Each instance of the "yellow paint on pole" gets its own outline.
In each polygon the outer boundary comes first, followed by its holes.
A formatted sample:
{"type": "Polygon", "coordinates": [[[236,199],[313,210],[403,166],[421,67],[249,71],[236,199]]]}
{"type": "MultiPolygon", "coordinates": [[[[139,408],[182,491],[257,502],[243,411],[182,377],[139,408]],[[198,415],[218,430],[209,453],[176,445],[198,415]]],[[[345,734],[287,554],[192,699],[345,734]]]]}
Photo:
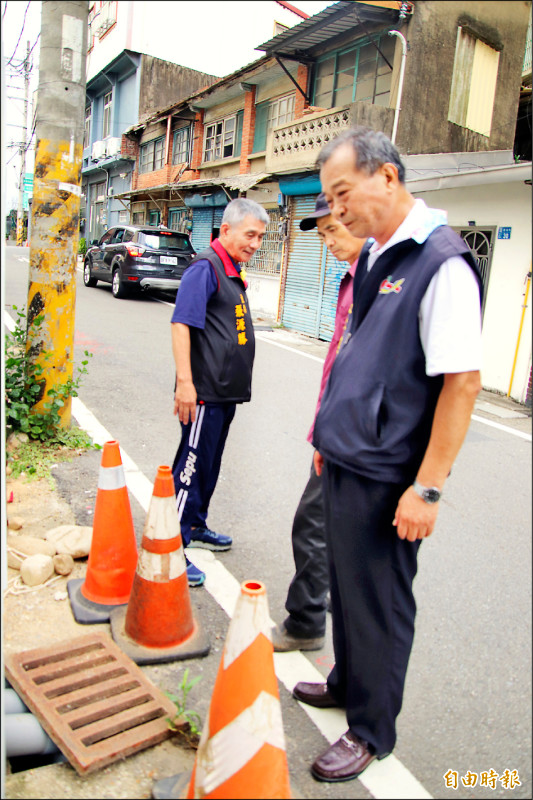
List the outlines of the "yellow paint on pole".
{"type": "MultiPolygon", "coordinates": [[[[83,147],[72,140],[57,142],[46,139],[39,139],[36,148],[32,214],[32,235],[30,245],[30,260],[27,319],[28,323],[27,349],[33,362],[43,367],[42,390],[34,410],[43,414],[46,410],[43,405],[51,399],[46,395],[50,389],[65,385],[73,375],[74,322],[77,254],[78,249],[81,171],[83,147]],[[31,323],[37,316],[43,316],[43,321],[37,329],[32,329],[31,323]]],[[[71,419],[70,397],[61,411],[61,424],[68,427],[71,419]]]]}

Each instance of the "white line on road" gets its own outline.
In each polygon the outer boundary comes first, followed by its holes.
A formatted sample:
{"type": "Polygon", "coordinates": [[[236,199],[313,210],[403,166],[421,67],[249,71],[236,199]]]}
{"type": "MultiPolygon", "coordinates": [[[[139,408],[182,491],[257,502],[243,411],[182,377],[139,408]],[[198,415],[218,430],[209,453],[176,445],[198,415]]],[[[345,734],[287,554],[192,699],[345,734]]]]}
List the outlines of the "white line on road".
{"type": "Polygon", "coordinates": [[[532,441],[532,435],[514,429],[473,414],[471,417],[471,420],[482,423],[486,425],[522,438],[530,442],[532,441]]]}

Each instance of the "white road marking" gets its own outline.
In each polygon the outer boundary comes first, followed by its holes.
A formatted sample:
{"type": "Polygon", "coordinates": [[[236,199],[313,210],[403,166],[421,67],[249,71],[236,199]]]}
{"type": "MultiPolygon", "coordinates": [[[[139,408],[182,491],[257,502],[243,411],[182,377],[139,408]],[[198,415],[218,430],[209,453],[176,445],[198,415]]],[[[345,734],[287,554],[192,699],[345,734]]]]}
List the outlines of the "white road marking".
{"type": "Polygon", "coordinates": [[[530,442],[532,441],[532,435],[514,429],[499,423],[497,423],[474,414],[471,416],[471,420],[482,423],[486,425],[522,438],[530,442]]]}

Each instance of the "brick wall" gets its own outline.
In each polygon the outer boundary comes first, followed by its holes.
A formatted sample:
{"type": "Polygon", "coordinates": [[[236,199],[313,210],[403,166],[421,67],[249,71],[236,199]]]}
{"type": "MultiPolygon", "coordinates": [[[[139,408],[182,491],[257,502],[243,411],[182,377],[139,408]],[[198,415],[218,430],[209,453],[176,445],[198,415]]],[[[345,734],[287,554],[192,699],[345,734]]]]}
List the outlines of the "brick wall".
{"type": "Polygon", "coordinates": [[[248,157],[251,153],[253,148],[256,109],[255,104],[256,88],[255,84],[250,91],[246,91],[245,96],[241,152],[240,158],[239,173],[242,174],[250,172],[251,163],[248,157]]]}
{"type": "MultiPolygon", "coordinates": [[[[299,63],[296,80],[298,84],[305,93],[307,91],[308,67],[299,63]]],[[[309,105],[300,91],[296,90],[295,105],[295,120],[302,116],[304,109],[309,105]]]]}

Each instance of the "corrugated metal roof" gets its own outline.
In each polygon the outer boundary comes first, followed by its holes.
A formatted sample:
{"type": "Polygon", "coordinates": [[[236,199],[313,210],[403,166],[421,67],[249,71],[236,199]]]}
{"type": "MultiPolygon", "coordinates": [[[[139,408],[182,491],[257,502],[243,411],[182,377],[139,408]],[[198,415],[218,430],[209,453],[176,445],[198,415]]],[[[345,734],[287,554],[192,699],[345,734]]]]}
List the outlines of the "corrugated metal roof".
{"type": "Polygon", "coordinates": [[[341,0],[317,14],[276,36],[255,48],[270,55],[312,57],[313,49],[323,44],[329,40],[356,27],[362,22],[396,22],[399,18],[401,2],[396,3],[398,7],[393,9],[361,3],[356,3],[351,0],[341,0]]]}

